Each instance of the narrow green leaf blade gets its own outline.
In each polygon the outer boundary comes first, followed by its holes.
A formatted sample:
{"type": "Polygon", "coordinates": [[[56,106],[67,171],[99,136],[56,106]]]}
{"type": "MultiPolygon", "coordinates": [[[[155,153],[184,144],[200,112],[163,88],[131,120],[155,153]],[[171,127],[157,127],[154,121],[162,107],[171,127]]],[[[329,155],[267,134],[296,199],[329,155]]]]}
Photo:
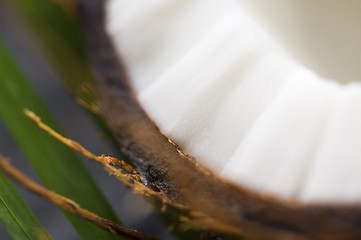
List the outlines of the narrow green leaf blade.
{"type": "MultiPolygon", "coordinates": [[[[40,130],[29,120],[23,115],[23,110],[27,108],[37,113],[43,120],[57,130],[56,125],[40,100],[29,84],[21,73],[5,49],[0,40],[0,116],[11,133],[27,157],[43,183],[47,188],[76,201],[83,207],[88,209],[103,217],[116,221],[117,219],[111,208],[103,196],[93,180],[80,161],[73,152],[40,130]]],[[[111,234],[97,228],[84,220],[67,213],[64,213],[83,239],[118,239],[111,234]]]]}
{"type": "Polygon", "coordinates": [[[14,240],[35,240],[40,239],[45,240],[50,238],[47,233],[38,221],[21,197],[17,192],[5,175],[0,171],[0,220],[14,240]]]}

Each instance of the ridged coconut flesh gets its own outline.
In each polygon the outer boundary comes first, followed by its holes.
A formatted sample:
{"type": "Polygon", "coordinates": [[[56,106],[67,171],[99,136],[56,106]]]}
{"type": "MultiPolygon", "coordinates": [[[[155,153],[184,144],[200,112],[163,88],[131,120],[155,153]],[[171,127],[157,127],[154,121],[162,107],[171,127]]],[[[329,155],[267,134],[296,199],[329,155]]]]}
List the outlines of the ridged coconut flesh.
{"type": "MultiPolygon", "coordinates": [[[[325,16],[304,10],[299,21],[306,21],[310,24],[302,27],[320,38],[313,48],[334,47],[325,33],[335,27],[344,30],[340,35],[354,34],[347,37],[351,42],[338,44],[339,50],[355,48],[358,54],[339,56],[328,52],[324,59],[341,58],[327,72],[322,64],[308,61],[304,49],[294,47],[299,43],[306,42],[310,35],[301,35],[285,44],[287,32],[276,39],[274,33],[279,30],[276,26],[284,21],[274,22],[272,31],[271,23],[260,24],[269,6],[254,15],[254,2],[226,0],[222,1],[210,0],[197,1],[169,0],[136,1],[132,0],[107,0],[107,30],[115,47],[122,57],[131,80],[131,84],[139,102],[161,131],[204,166],[223,178],[258,192],[305,203],[358,203],[361,199],[361,84],[354,81],[344,84],[325,78],[303,66],[320,67],[322,74],[326,75],[340,69],[338,77],[360,63],[361,44],[360,19],[347,12],[358,1],[338,1],[337,8],[334,1],[323,1],[324,7],[343,10],[346,15],[328,15],[329,19],[347,20],[347,28],[333,24],[325,29],[319,26],[325,16]],[[314,23],[315,16],[319,16],[319,21],[314,23]]],[[[293,24],[289,19],[288,28],[297,33],[302,23],[293,24]]],[[[293,16],[299,11],[300,1],[285,1],[294,3],[297,8],[288,15],[293,16]]],[[[272,1],[273,9],[282,8],[281,3],[272,1]]],[[[341,39],[335,29],[335,43],[341,39]]],[[[279,16],[280,12],[275,12],[272,16],[279,16]]],[[[344,78],[355,77],[351,73],[344,78]]],[[[309,59],[313,59],[312,50],[309,59]]]]}

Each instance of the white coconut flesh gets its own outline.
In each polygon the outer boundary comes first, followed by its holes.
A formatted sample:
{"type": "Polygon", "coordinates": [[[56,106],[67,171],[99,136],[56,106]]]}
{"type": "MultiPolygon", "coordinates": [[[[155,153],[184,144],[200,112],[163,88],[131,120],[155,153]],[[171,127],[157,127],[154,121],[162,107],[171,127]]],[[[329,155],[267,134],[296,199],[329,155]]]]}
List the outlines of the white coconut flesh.
{"type": "MultiPolygon", "coordinates": [[[[217,0],[108,0],[106,9],[107,31],[127,68],[132,86],[140,104],[165,135],[174,141],[206,167],[220,176],[242,186],[264,194],[269,194],[280,198],[307,203],[361,203],[361,84],[355,80],[345,84],[324,78],[300,64],[296,56],[291,54],[294,41],[290,40],[289,49],[284,49],[286,33],[281,34],[280,40],[268,32],[270,21],[262,25],[259,17],[269,9],[265,8],[256,14],[257,4],[249,4],[253,1],[217,0]]],[[[353,58],[346,54],[346,61],[341,61],[340,69],[354,64],[361,51],[360,47],[353,58]]],[[[357,43],[361,46],[360,17],[355,27],[357,43]]],[[[356,1],[320,1],[326,4],[349,4],[350,8],[356,1]]],[[[281,1],[272,1],[274,8],[282,8],[281,1]]],[[[328,39],[321,39],[319,47],[330,43],[328,39]]],[[[304,21],[312,22],[306,13],[304,21]]],[[[326,58],[338,58],[330,53],[326,58]]],[[[349,16],[349,23],[356,20],[349,16]]],[[[349,44],[345,44],[345,48],[350,48],[349,44]]],[[[332,66],[330,72],[336,70],[332,66]]]]}

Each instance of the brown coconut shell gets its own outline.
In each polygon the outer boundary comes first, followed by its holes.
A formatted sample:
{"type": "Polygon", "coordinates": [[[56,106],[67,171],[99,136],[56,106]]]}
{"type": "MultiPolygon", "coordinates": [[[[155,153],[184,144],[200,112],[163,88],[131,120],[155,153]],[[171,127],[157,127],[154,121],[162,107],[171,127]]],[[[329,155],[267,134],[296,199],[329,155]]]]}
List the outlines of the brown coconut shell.
{"type": "Polygon", "coordinates": [[[186,211],[175,211],[180,216],[186,218],[199,228],[227,235],[252,239],[337,239],[341,240],[361,239],[361,204],[351,206],[345,205],[308,205],[287,201],[255,192],[244,186],[239,186],[220,178],[214,173],[198,164],[196,160],[186,153],[175,143],[161,132],[154,122],[150,119],[139,104],[130,86],[126,70],[105,31],[104,24],[104,0],[79,0],[79,12],[88,46],[89,56],[96,80],[96,85],[99,95],[99,103],[101,115],[109,126],[120,145],[122,152],[128,156],[143,177],[152,188],[160,191],[166,200],[185,207],[186,211]],[[198,213],[203,216],[200,220],[192,219],[188,211],[192,211],[194,217],[198,213]]]}

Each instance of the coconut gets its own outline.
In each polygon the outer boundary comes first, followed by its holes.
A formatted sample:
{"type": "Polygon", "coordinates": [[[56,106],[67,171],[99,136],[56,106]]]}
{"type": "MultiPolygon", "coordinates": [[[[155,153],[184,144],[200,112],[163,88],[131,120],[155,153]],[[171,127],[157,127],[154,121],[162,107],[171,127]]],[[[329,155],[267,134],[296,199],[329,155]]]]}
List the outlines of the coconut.
{"type": "Polygon", "coordinates": [[[254,239],[361,239],[361,210],[359,202],[361,191],[357,186],[360,179],[359,159],[361,148],[359,139],[361,114],[357,102],[361,95],[361,86],[356,83],[345,85],[321,77],[297,62],[285,51],[234,1],[142,1],[109,1],[82,1],[80,11],[89,45],[90,56],[97,81],[100,111],[120,145],[122,150],[136,166],[148,185],[162,193],[166,199],[208,217],[202,224],[203,228],[228,235],[243,236],[254,239]]]}

